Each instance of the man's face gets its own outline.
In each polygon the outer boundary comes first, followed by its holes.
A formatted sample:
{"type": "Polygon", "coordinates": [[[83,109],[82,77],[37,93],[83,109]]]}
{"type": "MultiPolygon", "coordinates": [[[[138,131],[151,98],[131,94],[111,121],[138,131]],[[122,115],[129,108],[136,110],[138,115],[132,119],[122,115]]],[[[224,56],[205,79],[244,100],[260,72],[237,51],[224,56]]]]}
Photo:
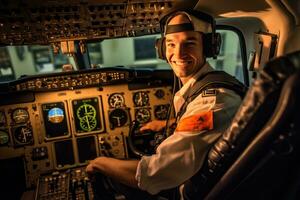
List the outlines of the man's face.
{"type": "MultiPolygon", "coordinates": [[[[166,57],[172,68],[177,77],[179,77],[183,83],[184,83],[196,73],[204,63],[202,37],[201,33],[193,31],[184,31],[182,32],[178,32],[165,35],[166,49],[166,57]]],[[[175,24],[186,23],[186,19],[179,16],[175,16],[168,24],[175,24]]]]}

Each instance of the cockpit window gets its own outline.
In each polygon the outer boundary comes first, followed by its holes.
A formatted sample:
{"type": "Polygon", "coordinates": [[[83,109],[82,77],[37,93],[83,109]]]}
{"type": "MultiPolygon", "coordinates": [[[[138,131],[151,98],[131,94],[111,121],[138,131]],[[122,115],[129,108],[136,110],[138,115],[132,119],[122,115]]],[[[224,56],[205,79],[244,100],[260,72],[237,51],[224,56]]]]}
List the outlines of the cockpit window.
{"type": "Polygon", "coordinates": [[[62,65],[70,63],[74,65],[74,61],[73,58],[60,53],[54,54],[50,46],[29,45],[27,46],[16,46],[0,47],[0,82],[4,82],[13,80],[17,79],[22,76],[41,74],[43,73],[60,72],[62,71],[62,65]]]}
{"type": "Polygon", "coordinates": [[[239,80],[245,83],[245,77],[249,75],[244,75],[244,66],[245,68],[244,63],[246,63],[242,58],[243,50],[241,47],[243,46],[242,42],[240,39],[239,35],[235,31],[231,30],[217,30],[217,32],[221,34],[222,44],[221,42],[220,52],[216,60],[211,58],[207,61],[217,70],[221,70],[225,71],[239,80]]]}
{"type": "Polygon", "coordinates": [[[140,67],[164,69],[170,69],[170,67],[165,61],[158,58],[156,52],[155,48],[155,44],[156,38],[161,36],[158,34],[156,35],[145,36],[128,38],[108,39],[97,43],[92,43],[88,44],[88,47],[90,62],[92,66],[102,67],[106,67],[121,66],[132,68],[140,67]]]}
{"type": "MultiPolygon", "coordinates": [[[[121,66],[131,68],[145,68],[166,69],[170,69],[169,64],[165,61],[158,58],[155,48],[155,41],[161,35],[158,34],[152,35],[138,37],[111,39],[107,39],[100,42],[87,43],[86,53],[82,56],[82,60],[81,65],[86,65],[84,66],[77,67],[75,60],[72,56],[68,56],[61,53],[55,54],[50,46],[18,46],[0,47],[0,82],[3,82],[17,79],[21,76],[55,72],[62,72],[62,65],[72,65],[74,69],[95,68],[99,68],[121,66]]],[[[241,43],[237,34],[231,30],[219,30],[222,37],[221,51],[217,59],[209,59],[209,63],[217,70],[224,70],[237,78],[244,83],[243,65],[242,62],[241,43]]]]}

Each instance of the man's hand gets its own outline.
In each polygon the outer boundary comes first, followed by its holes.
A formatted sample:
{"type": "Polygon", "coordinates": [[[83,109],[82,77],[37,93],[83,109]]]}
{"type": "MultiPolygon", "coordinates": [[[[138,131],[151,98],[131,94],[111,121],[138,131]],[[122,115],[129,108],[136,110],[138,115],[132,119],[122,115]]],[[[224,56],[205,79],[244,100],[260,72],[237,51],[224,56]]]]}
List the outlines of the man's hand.
{"type": "Polygon", "coordinates": [[[99,172],[103,174],[120,182],[129,186],[137,188],[137,182],[135,178],[135,176],[139,160],[121,160],[113,158],[105,157],[97,157],[88,164],[86,168],[86,172],[91,176],[97,172],[99,172]]]}
{"type": "Polygon", "coordinates": [[[96,173],[97,171],[95,167],[95,164],[93,164],[97,161],[94,161],[99,158],[97,158],[94,160],[90,161],[86,168],[86,170],[87,174],[91,176],[92,175],[96,173]]]}
{"type": "Polygon", "coordinates": [[[149,130],[156,132],[158,132],[162,130],[164,127],[165,129],[166,121],[164,120],[156,120],[152,121],[146,124],[140,128],[140,131],[144,131],[149,130]]]}

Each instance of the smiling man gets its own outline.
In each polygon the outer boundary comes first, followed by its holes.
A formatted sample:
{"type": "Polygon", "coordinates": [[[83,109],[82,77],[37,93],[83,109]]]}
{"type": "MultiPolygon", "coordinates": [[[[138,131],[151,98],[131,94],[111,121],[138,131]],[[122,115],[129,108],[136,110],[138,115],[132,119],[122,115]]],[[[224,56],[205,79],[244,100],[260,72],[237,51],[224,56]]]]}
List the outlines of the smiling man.
{"type": "MultiPolygon", "coordinates": [[[[208,23],[207,18],[214,20],[208,15],[194,11],[175,11],[164,17],[162,21],[163,37],[161,41],[161,50],[162,56],[171,66],[175,74],[182,82],[183,86],[175,95],[174,100],[175,113],[177,114],[176,120],[176,128],[173,134],[164,140],[158,147],[155,154],[148,156],[144,156],[139,160],[120,160],[112,158],[102,157],[97,158],[89,163],[87,167],[87,171],[90,175],[98,172],[106,176],[101,176],[102,184],[95,185],[95,189],[102,190],[98,192],[103,194],[113,188],[113,191],[123,193],[127,199],[157,199],[156,193],[169,199],[175,199],[184,198],[183,188],[185,183],[197,173],[201,167],[211,145],[227,127],[241,102],[240,96],[233,90],[220,87],[206,89],[197,94],[192,92],[204,76],[213,71],[213,69],[206,61],[206,57],[215,57],[217,53],[215,44],[216,45],[214,29],[214,21],[208,23]],[[113,187],[105,187],[102,185],[109,185],[113,187]],[[122,183],[117,185],[116,181],[122,183]],[[192,96],[194,98],[187,99],[192,96]]],[[[161,129],[166,124],[161,121],[153,121],[141,128],[141,131],[148,129],[155,130],[161,129]]]]}
{"type": "MultiPolygon", "coordinates": [[[[190,31],[176,32],[168,31],[172,33],[167,33],[165,37],[166,47],[166,60],[170,63],[173,70],[176,75],[181,81],[184,84],[198,72],[205,64],[205,60],[203,52],[203,48],[202,35],[200,32],[190,31]]],[[[183,14],[179,14],[170,20],[168,27],[175,28],[173,27],[178,27],[178,24],[189,24],[190,22],[187,16],[183,14]]]]}

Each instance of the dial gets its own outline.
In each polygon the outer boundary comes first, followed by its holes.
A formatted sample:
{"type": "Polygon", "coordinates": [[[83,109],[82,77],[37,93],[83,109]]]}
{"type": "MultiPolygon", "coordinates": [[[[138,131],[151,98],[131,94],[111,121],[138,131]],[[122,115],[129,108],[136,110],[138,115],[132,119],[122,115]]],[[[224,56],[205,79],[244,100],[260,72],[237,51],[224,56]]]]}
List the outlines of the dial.
{"type": "Polygon", "coordinates": [[[78,108],[76,113],[78,118],[81,119],[82,119],[87,116],[89,116],[95,118],[96,116],[96,110],[92,105],[84,103],[84,104],[79,107],[78,108]]]}
{"type": "Polygon", "coordinates": [[[110,112],[109,117],[111,129],[115,129],[113,128],[118,127],[124,126],[127,123],[128,119],[128,115],[126,110],[118,108],[119,109],[116,109],[110,112]]]}
{"type": "Polygon", "coordinates": [[[123,95],[120,93],[115,93],[111,95],[110,96],[108,100],[110,107],[116,108],[124,106],[125,103],[123,95]]]}
{"type": "Polygon", "coordinates": [[[52,123],[56,124],[61,123],[64,119],[64,112],[61,108],[57,107],[53,107],[55,108],[51,108],[48,113],[48,121],[50,121],[52,123]]]}
{"type": "Polygon", "coordinates": [[[0,127],[3,126],[7,125],[6,124],[6,119],[4,111],[0,111],[0,127]]]}
{"type": "Polygon", "coordinates": [[[42,111],[43,123],[45,130],[45,137],[48,139],[57,137],[66,136],[69,134],[69,130],[67,120],[67,115],[64,102],[52,102],[50,103],[42,104],[41,107],[42,111]]]}
{"type": "Polygon", "coordinates": [[[140,123],[144,123],[149,122],[151,118],[151,114],[149,109],[141,108],[143,109],[137,109],[135,112],[135,119],[140,123]]]}
{"type": "Polygon", "coordinates": [[[162,99],[165,95],[165,93],[162,89],[158,89],[155,93],[155,95],[158,99],[162,99]]]}
{"type": "Polygon", "coordinates": [[[5,130],[0,130],[0,145],[6,145],[9,141],[9,136],[8,132],[4,131],[5,130]]]}
{"type": "Polygon", "coordinates": [[[90,116],[87,115],[81,119],[80,120],[80,126],[82,130],[87,131],[91,131],[95,129],[97,125],[97,121],[95,117],[94,118],[90,116]]]}
{"type": "Polygon", "coordinates": [[[169,104],[164,104],[166,105],[159,105],[155,106],[154,112],[155,118],[159,120],[163,120],[167,119],[168,112],[169,108],[169,104]]]}
{"type": "Polygon", "coordinates": [[[27,122],[29,119],[29,114],[27,110],[22,108],[17,108],[19,109],[15,109],[12,113],[12,118],[14,122],[18,124],[27,122]]]}
{"type": "Polygon", "coordinates": [[[84,103],[83,105],[79,106],[76,113],[77,117],[79,120],[79,124],[81,129],[85,131],[90,131],[94,130],[97,126],[96,111],[96,110],[92,105],[84,103]]]}
{"type": "Polygon", "coordinates": [[[33,142],[33,133],[31,128],[26,126],[19,126],[21,127],[17,127],[14,131],[14,135],[15,141],[19,144],[32,144],[33,142]]]}
{"type": "Polygon", "coordinates": [[[137,92],[133,94],[133,100],[136,107],[146,106],[149,105],[149,99],[148,92],[142,91],[141,92],[137,92]]]}

